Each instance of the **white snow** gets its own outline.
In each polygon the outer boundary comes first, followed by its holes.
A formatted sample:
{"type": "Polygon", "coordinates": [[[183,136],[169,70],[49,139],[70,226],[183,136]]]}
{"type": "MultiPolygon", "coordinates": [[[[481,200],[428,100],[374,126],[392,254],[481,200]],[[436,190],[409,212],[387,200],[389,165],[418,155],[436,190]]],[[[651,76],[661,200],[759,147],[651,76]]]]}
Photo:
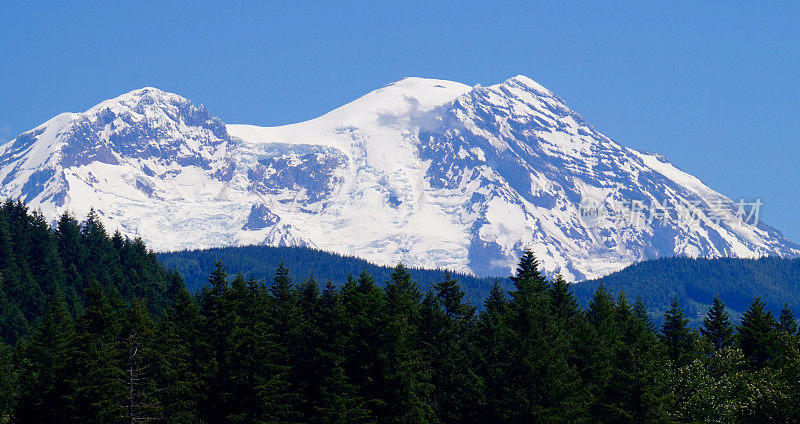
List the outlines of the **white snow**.
{"type": "Polygon", "coordinates": [[[658,156],[626,148],[597,133],[547,88],[522,75],[487,87],[434,79],[406,78],[369,93],[316,119],[284,126],[225,125],[229,134],[240,141],[232,144],[184,121],[177,106],[189,100],[148,86],[100,103],[86,112],[61,114],[37,128],[45,130],[31,147],[14,157],[13,142],[0,147],[0,180],[9,180],[0,190],[0,196],[25,196],[24,187],[35,172],[52,169],[54,175],[29,202],[52,219],[66,209],[83,216],[93,205],[110,229],[141,237],[153,248],[164,250],[246,244],[303,245],[363,257],[379,264],[442,267],[485,274],[510,272],[522,247],[533,247],[547,273],[561,272],[569,279],[591,278],[617,270],[631,263],[659,255],[722,256],[798,255],[798,247],[771,230],[739,224],[714,224],[705,215],[696,225],[686,226],[671,218],[663,228],[652,223],[638,227],[619,226],[630,221],[614,208],[628,200],[681,202],[691,198],[706,201],[731,201],[658,156]],[[118,116],[97,129],[99,143],[109,148],[113,135],[133,130],[130,123],[153,126],[166,135],[159,140],[141,140],[157,152],[176,151],[174,156],[137,157],[112,151],[119,164],[98,162],[62,167],[65,144],[73,127],[83,120],[96,123],[107,110],[118,116]],[[581,199],[592,198],[612,211],[590,224],[581,218],[581,199]],[[253,206],[264,208],[278,220],[262,228],[243,229],[253,206]],[[63,207],[51,199],[66,188],[63,207]],[[491,267],[475,268],[486,261],[491,267]],[[429,135],[422,141],[420,130],[429,135]]]}

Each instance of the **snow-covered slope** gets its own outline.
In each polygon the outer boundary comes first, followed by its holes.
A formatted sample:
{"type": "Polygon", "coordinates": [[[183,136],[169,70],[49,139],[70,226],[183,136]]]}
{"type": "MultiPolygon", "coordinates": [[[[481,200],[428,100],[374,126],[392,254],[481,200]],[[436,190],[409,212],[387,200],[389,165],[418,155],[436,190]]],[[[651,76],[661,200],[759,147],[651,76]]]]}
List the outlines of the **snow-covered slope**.
{"type": "Polygon", "coordinates": [[[302,245],[363,257],[377,263],[450,268],[485,275],[509,273],[522,247],[533,247],[548,272],[560,272],[573,279],[597,277],[643,259],[669,255],[720,256],[798,255],[800,248],[764,224],[750,225],[735,219],[738,206],[658,156],[623,147],[597,132],[553,93],[523,75],[486,88],[433,79],[409,78],[390,84],[311,121],[279,127],[225,124],[182,97],[147,87],[104,102],[81,114],[61,114],[0,148],[0,196],[20,197],[53,219],[66,208],[81,216],[94,206],[110,228],[141,237],[156,249],[165,250],[241,244],[302,245]],[[652,206],[655,202],[672,210],[649,220],[635,205],[652,206]],[[688,210],[694,219],[681,219],[688,210]]]}

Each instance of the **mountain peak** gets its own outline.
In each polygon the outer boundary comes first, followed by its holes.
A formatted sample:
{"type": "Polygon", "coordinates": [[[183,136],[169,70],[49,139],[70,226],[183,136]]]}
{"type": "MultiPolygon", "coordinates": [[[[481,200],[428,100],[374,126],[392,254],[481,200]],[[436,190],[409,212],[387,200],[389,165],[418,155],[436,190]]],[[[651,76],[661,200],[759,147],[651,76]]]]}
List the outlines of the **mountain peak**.
{"type": "Polygon", "coordinates": [[[511,86],[523,87],[534,91],[538,94],[543,95],[549,97],[554,96],[554,93],[542,85],[538,83],[532,79],[526,76],[522,75],[518,75],[508,79],[502,83],[502,85],[511,86]]]}
{"type": "Polygon", "coordinates": [[[410,77],[388,84],[313,120],[279,127],[226,125],[183,97],[151,87],[131,91],[79,114],[64,114],[21,136],[0,152],[0,196],[22,198],[51,218],[68,208],[81,216],[90,205],[103,214],[109,228],[120,228],[126,235],[139,235],[158,250],[251,244],[302,245],[365,258],[387,266],[398,263],[492,275],[510,272],[523,246],[532,246],[545,271],[576,279],[600,276],[640,260],[662,256],[725,256],[798,255],[800,248],[769,227],[735,221],[736,204],[660,158],[620,146],[594,129],[552,92],[526,76],[518,75],[498,84],[472,87],[448,80],[410,77]],[[670,215],[654,221],[626,210],[634,201],[644,205],[667,205],[673,208],[670,215]],[[700,204],[697,222],[682,222],[679,207],[700,204]]]}

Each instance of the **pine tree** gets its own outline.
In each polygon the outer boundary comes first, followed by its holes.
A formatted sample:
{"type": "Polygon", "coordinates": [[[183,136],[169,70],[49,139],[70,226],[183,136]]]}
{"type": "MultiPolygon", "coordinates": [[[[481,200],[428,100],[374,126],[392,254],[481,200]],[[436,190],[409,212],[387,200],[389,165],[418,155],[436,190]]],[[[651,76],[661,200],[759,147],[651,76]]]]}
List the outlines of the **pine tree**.
{"type": "Polygon", "coordinates": [[[300,285],[297,292],[299,307],[297,337],[292,355],[292,372],[290,376],[291,383],[298,395],[298,412],[307,420],[311,422],[322,422],[317,413],[323,401],[320,389],[324,382],[324,378],[320,370],[324,363],[322,353],[325,347],[324,342],[324,335],[321,329],[321,308],[318,285],[315,278],[311,276],[300,285]]]}
{"type": "Polygon", "coordinates": [[[164,411],[160,403],[158,382],[156,374],[161,367],[162,358],[156,344],[157,338],[155,325],[145,306],[141,301],[134,299],[127,311],[124,321],[122,337],[122,367],[125,372],[127,393],[125,407],[128,419],[134,423],[162,422],[164,418],[164,411]]]}
{"type": "Polygon", "coordinates": [[[699,331],[717,351],[718,350],[731,346],[733,342],[733,335],[734,329],[729,315],[725,310],[725,304],[716,296],[713,301],[713,303],[703,321],[703,326],[699,331]]]}
{"type": "Polygon", "coordinates": [[[14,360],[14,352],[12,348],[0,341],[0,422],[4,423],[8,422],[14,411],[16,401],[19,394],[19,372],[14,360]]]}
{"type": "Polygon", "coordinates": [[[760,297],[756,297],[750,305],[743,315],[741,323],[737,328],[738,332],[738,340],[739,346],[750,365],[756,369],[762,368],[774,359],[775,341],[775,331],[777,324],[770,311],[766,311],[765,304],[760,297]]]}
{"type": "Polygon", "coordinates": [[[656,327],[653,321],[641,296],[638,296],[634,303],[633,311],[634,315],[643,325],[645,330],[651,333],[656,333],[656,327]]]}
{"type": "Polygon", "coordinates": [[[92,281],[86,294],[87,300],[86,314],[80,319],[77,343],[79,347],[73,361],[77,380],[74,384],[77,389],[71,397],[74,405],[73,413],[81,423],[99,423],[120,422],[125,419],[126,413],[124,406],[127,393],[125,382],[127,377],[120,360],[123,354],[120,337],[121,331],[119,316],[120,311],[114,309],[111,301],[99,283],[92,281]]]}
{"type": "Polygon", "coordinates": [[[798,325],[793,313],[789,307],[788,304],[784,304],[779,316],[778,329],[790,335],[795,335],[798,331],[798,325]]]}
{"type": "Polygon", "coordinates": [[[511,298],[506,316],[506,322],[508,326],[507,353],[509,357],[508,366],[505,373],[506,389],[505,401],[506,421],[515,423],[551,421],[562,413],[579,383],[574,367],[570,366],[562,352],[568,348],[570,339],[551,312],[554,304],[546,281],[537,268],[538,264],[531,251],[526,249],[518,265],[516,275],[512,278],[515,288],[510,294],[511,298]]]}
{"type": "Polygon", "coordinates": [[[481,409],[479,422],[501,422],[505,413],[503,406],[505,401],[505,390],[506,384],[504,378],[505,371],[508,367],[507,342],[509,331],[506,324],[505,317],[508,311],[508,301],[503,290],[496,279],[484,303],[484,309],[479,318],[477,332],[477,343],[481,359],[478,372],[484,383],[485,387],[484,392],[485,404],[478,405],[481,409]]]}
{"type": "Polygon", "coordinates": [[[320,301],[320,325],[324,339],[324,347],[320,352],[322,364],[319,371],[323,381],[320,386],[321,400],[317,406],[315,417],[317,421],[309,420],[311,422],[338,424],[354,424],[370,422],[369,417],[369,411],[365,405],[364,399],[358,393],[357,388],[346,374],[345,361],[349,346],[346,310],[341,294],[336,289],[331,282],[327,282],[320,301]]]}
{"type": "Polygon", "coordinates": [[[192,298],[188,291],[184,288],[177,295],[172,305],[165,310],[160,323],[159,340],[161,361],[156,375],[159,380],[158,385],[161,389],[159,396],[164,412],[164,421],[170,424],[196,424],[201,422],[199,415],[203,387],[200,377],[204,369],[200,362],[202,352],[207,350],[203,336],[203,324],[198,305],[192,298]]]}
{"type": "Polygon", "coordinates": [[[399,264],[395,269],[386,285],[386,316],[385,331],[381,338],[381,343],[385,383],[384,403],[387,407],[386,416],[389,422],[416,423],[432,423],[437,422],[434,412],[431,377],[427,362],[420,347],[419,330],[419,320],[421,295],[416,283],[403,265],[399,264]]]}
{"type": "Polygon", "coordinates": [[[579,306],[576,298],[568,283],[563,278],[559,273],[553,281],[550,289],[551,293],[553,313],[557,318],[563,321],[569,320],[579,314],[579,306]]]}
{"type": "Polygon", "coordinates": [[[276,272],[270,289],[267,303],[270,313],[268,314],[269,330],[273,335],[270,346],[272,350],[271,359],[269,363],[271,370],[263,385],[262,395],[274,413],[273,421],[281,422],[289,422],[302,418],[301,401],[296,379],[292,382],[292,377],[296,371],[293,367],[294,363],[293,356],[298,349],[300,341],[300,311],[297,292],[291,279],[289,271],[281,262],[276,272]]]}
{"type": "Polygon", "coordinates": [[[345,352],[343,366],[348,380],[357,389],[357,398],[362,399],[364,408],[368,411],[367,415],[373,419],[379,415],[386,416],[385,411],[386,406],[383,396],[386,376],[382,367],[383,348],[379,342],[385,334],[386,310],[386,298],[383,290],[377,287],[372,276],[363,270],[355,281],[351,277],[342,288],[341,297],[344,310],[343,322],[345,339],[343,345],[345,352]]]}
{"type": "Polygon", "coordinates": [[[678,302],[677,297],[674,297],[670,309],[665,313],[664,320],[659,337],[660,340],[665,347],[674,369],[676,369],[686,364],[690,361],[694,342],[694,338],[688,324],[688,320],[685,316],[678,302]]]}
{"type": "Polygon", "coordinates": [[[70,412],[75,409],[71,397],[82,382],[76,378],[75,367],[76,351],[77,347],[75,326],[61,292],[56,290],[49,303],[48,308],[39,327],[33,336],[20,344],[21,354],[25,359],[20,381],[20,397],[15,415],[18,422],[68,422],[74,418],[70,412]]]}
{"type": "Polygon", "coordinates": [[[445,272],[443,280],[435,284],[423,302],[423,316],[421,327],[425,329],[423,339],[426,344],[433,371],[432,380],[434,387],[433,397],[436,401],[436,415],[444,423],[476,422],[479,418],[480,405],[484,403],[483,394],[483,380],[478,374],[480,354],[474,342],[475,322],[475,308],[464,301],[465,294],[449,272],[445,272]]]}

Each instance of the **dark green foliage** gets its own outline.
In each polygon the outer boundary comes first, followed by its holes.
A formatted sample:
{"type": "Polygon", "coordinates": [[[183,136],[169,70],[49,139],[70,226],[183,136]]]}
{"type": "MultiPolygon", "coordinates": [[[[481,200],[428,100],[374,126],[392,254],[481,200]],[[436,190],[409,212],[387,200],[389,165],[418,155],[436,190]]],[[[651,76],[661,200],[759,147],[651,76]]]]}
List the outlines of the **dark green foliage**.
{"type": "MultiPolygon", "coordinates": [[[[159,253],[158,258],[167,269],[175,270],[182,275],[190,292],[199,292],[206,283],[207,277],[214,268],[214,261],[224,262],[234,274],[240,272],[247,277],[262,281],[271,281],[276,268],[282,263],[290,270],[292,278],[296,281],[302,281],[312,274],[321,282],[331,281],[337,286],[346,282],[349,276],[357,276],[362,271],[368,272],[379,286],[389,280],[394,267],[379,266],[362,259],[301,247],[242,246],[159,253]]],[[[481,278],[465,274],[451,273],[458,280],[468,299],[477,305],[485,299],[495,278],[481,278]]],[[[413,278],[424,292],[443,279],[445,270],[431,270],[412,268],[406,268],[413,278]]],[[[496,278],[505,290],[512,286],[508,277],[496,278]]]]}
{"type": "Polygon", "coordinates": [[[381,349],[379,355],[383,372],[383,388],[382,411],[387,417],[389,422],[412,423],[432,423],[437,421],[434,410],[432,377],[428,360],[423,353],[419,330],[421,294],[418,287],[401,263],[395,269],[386,285],[385,319],[382,333],[379,340],[381,349]]]}
{"type": "Polygon", "coordinates": [[[778,324],[773,317],[772,313],[766,310],[764,301],[757,297],[752,302],[750,306],[744,314],[741,322],[738,327],[738,340],[739,346],[745,357],[753,367],[758,369],[762,368],[774,359],[775,351],[776,336],[775,331],[778,324]]]}
{"type": "Polygon", "coordinates": [[[676,298],[673,298],[671,309],[667,311],[661,330],[660,339],[665,346],[668,357],[672,362],[674,368],[678,368],[687,364],[691,359],[691,354],[693,350],[694,337],[688,325],[688,321],[676,298]]]}
{"type": "Polygon", "coordinates": [[[790,335],[795,335],[798,331],[798,325],[793,313],[788,306],[788,304],[784,304],[779,316],[778,327],[779,330],[785,332],[790,335]]]}
{"type": "Polygon", "coordinates": [[[592,293],[601,283],[614,292],[624,292],[632,298],[641,297],[648,306],[652,317],[659,319],[670,308],[672,298],[676,296],[685,309],[691,327],[696,328],[702,326],[702,319],[716,296],[725,300],[727,309],[734,321],[738,321],[755,295],[760,296],[765,303],[766,308],[777,315],[785,302],[795,311],[800,309],[800,258],[784,258],[773,256],[756,259],[724,258],[696,259],[682,257],[672,257],[646,261],[634,264],[622,270],[600,278],[575,285],[574,290],[582,305],[587,305],[592,293]]]}
{"type": "Polygon", "coordinates": [[[13,356],[13,349],[0,341],[0,423],[7,422],[15,408],[17,398],[19,391],[19,374],[13,356]]]}
{"type": "Polygon", "coordinates": [[[707,314],[703,321],[703,325],[700,331],[701,335],[712,345],[715,350],[719,350],[731,346],[733,342],[734,329],[729,315],[725,310],[725,304],[717,297],[715,297],[712,305],[709,309],[707,314]]]}
{"type": "Polygon", "coordinates": [[[61,216],[55,228],[51,229],[40,213],[29,211],[22,202],[6,201],[0,207],[0,340],[14,344],[18,339],[37,327],[39,321],[45,312],[47,301],[59,290],[71,314],[82,315],[87,287],[94,281],[107,290],[118,293],[121,298],[129,300],[135,298],[146,299],[151,314],[162,311],[183,285],[179,275],[167,273],[154,254],[148,250],[140,239],[130,240],[117,235],[114,239],[109,237],[95,212],[91,211],[82,224],[66,212],[61,216]]]}

